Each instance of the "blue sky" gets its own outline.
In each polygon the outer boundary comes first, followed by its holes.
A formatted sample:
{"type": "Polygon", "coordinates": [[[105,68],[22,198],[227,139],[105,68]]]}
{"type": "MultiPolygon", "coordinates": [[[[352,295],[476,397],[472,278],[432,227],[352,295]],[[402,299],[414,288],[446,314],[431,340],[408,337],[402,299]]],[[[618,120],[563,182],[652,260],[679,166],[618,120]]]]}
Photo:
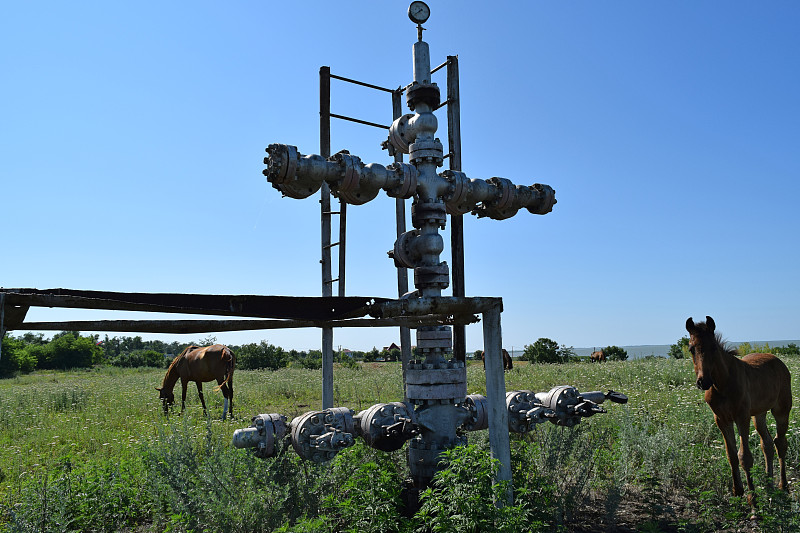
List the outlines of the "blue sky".
{"type": "MultiPolygon", "coordinates": [[[[547,183],[556,190],[558,205],[545,217],[522,212],[505,222],[465,217],[466,294],[504,297],[503,345],[518,349],[542,336],[574,347],[673,343],[684,334],[685,318],[712,315],[724,336],[732,341],[800,339],[800,257],[797,209],[800,187],[800,4],[794,2],[450,2],[430,0],[432,16],[425,26],[434,66],[458,54],[461,74],[463,171],[471,178],[505,177],[518,184],[547,183]]],[[[412,80],[411,47],[417,32],[406,16],[407,2],[261,2],[18,2],[5,4],[0,22],[0,193],[3,228],[0,286],[128,291],[303,295],[320,295],[319,201],[282,198],[262,177],[264,149],[270,143],[293,144],[304,154],[319,153],[318,69],[325,64],[336,74],[387,87],[403,86],[412,80]]],[[[375,201],[348,209],[347,294],[395,297],[395,269],[385,253],[394,245],[394,200],[381,193],[375,201]]],[[[389,95],[333,81],[332,112],[389,124],[392,115],[389,95]]],[[[348,149],[366,162],[389,163],[382,130],[333,121],[332,150],[348,149]]],[[[218,341],[236,344],[263,339],[286,348],[319,349],[318,329],[217,334],[218,341]]],[[[395,328],[336,330],[333,345],[367,350],[399,341],[395,328]]],[[[128,314],[34,308],[28,320],[114,319],[128,314]]],[[[468,326],[468,350],[482,347],[481,326],[468,326]]],[[[446,117],[441,110],[439,135],[446,140],[446,117]]],[[[444,69],[433,79],[444,89],[444,69]]]]}

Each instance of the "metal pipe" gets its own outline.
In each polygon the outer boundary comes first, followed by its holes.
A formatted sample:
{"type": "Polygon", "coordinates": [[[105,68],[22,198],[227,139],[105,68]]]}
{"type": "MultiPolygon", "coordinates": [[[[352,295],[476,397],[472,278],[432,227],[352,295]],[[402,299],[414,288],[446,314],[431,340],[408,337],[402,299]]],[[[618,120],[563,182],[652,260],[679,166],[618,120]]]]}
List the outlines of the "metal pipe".
{"type": "MultiPolygon", "coordinates": [[[[407,369],[412,356],[410,328],[401,326],[399,330],[400,335],[401,361],[403,381],[404,401],[408,401],[407,392],[407,369]]],[[[405,198],[396,198],[395,208],[396,212],[396,237],[399,239],[406,231],[406,215],[405,198]]],[[[401,297],[408,292],[408,270],[404,267],[397,266],[398,297],[401,297]]],[[[402,116],[402,91],[397,90],[392,93],[392,105],[393,121],[402,116]]],[[[400,151],[396,151],[394,157],[395,163],[403,163],[403,156],[400,151]]]]}
{"type": "MultiPolygon", "coordinates": [[[[460,99],[458,61],[458,56],[448,56],[446,64],[447,68],[447,100],[448,104],[447,113],[448,123],[449,169],[456,171],[461,171],[460,99]]],[[[462,214],[451,214],[451,231],[450,235],[452,279],[452,293],[454,297],[464,297],[466,293],[465,288],[464,243],[463,229],[464,225],[462,214]]],[[[453,327],[453,347],[454,359],[466,361],[466,330],[464,325],[453,327]]]]}
{"type": "MultiPolygon", "coordinates": [[[[330,249],[331,239],[331,196],[328,184],[323,182],[321,188],[321,235],[322,255],[321,259],[322,279],[322,297],[332,297],[331,253],[330,249]]],[[[323,158],[329,158],[330,151],[330,68],[324,65],[320,70],[320,152],[323,158]]],[[[323,328],[321,336],[322,360],[322,409],[333,407],[333,328],[323,328]]]]}

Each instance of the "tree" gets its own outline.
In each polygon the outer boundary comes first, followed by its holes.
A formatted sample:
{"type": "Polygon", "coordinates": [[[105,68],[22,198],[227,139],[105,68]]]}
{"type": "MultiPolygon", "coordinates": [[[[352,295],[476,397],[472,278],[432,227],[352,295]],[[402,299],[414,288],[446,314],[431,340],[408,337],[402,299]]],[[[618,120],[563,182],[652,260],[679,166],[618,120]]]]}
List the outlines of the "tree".
{"type": "Polygon", "coordinates": [[[81,336],[79,332],[62,332],[55,335],[47,345],[29,345],[27,350],[36,356],[39,368],[54,369],[89,367],[101,361],[103,353],[95,338],[91,336],[81,336]]]}
{"type": "Polygon", "coordinates": [[[689,337],[684,336],[676,342],[678,343],[670,345],[669,352],[669,357],[676,359],[680,359],[687,358],[689,353],[688,351],[689,341],[689,337]]]}
{"type": "Polygon", "coordinates": [[[473,352],[473,359],[478,360],[482,360],[483,350],[477,350],[473,352]]]}
{"type": "Polygon", "coordinates": [[[617,346],[606,346],[603,350],[608,360],[617,361],[623,361],[627,360],[628,356],[627,351],[617,346]]]}
{"type": "Polygon", "coordinates": [[[0,356],[0,377],[7,377],[12,376],[17,372],[29,372],[35,369],[37,361],[28,351],[24,338],[16,338],[10,335],[6,334],[2,342],[2,353],[0,356]]]}
{"type": "Polygon", "coordinates": [[[380,352],[376,347],[372,347],[374,348],[370,351],[364,353],[364,361],[367,362],[375,362],[380,356],[380,352]]]}
{"type": "Polygon", "coordinates": [[[238,347],[236,355],[238,367],[244,369],[265,369],[276,370],[286,366],[288,361],[287,355],[283,348],[272,345],[265,341],[261,341],[259,344],[253,343],[246,344],[238,347]]]}
{"type": "Polygon", "coordinates": [[[773,353],[784,356],[791,355],[795,356],[800,355],[800,348],[797,344],[793,343],[789,343],[786,347],[777,347],[773,348],[773,353]]]}
{"type": "Polygon", "coordinates": [[[522,358],[533,363],[559,363],[563,362],[559,351],[559,345],[554,341],[548,338],[539,338],[533,345],[525,345],[522,358]]]}

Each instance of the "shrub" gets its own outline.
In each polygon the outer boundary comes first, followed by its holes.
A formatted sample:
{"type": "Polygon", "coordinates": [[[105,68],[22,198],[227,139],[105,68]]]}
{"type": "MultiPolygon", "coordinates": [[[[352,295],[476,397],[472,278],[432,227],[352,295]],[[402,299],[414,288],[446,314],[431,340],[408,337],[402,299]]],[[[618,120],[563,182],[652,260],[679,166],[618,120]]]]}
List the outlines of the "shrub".
{"type": "Polygon", "coordinates": [[[122,353],[117,357],[109,361],[113,366],[130,368],[135,367],[164,367],[166,361],[163,354],[154,350],[137,350],[132,352],[122,353]]]}
{"type": "Polygon", "coordinates": [[[606,346],[603,350],[608,360],[617,361],[623,361],[627,360],[628,356],[627,351],[618,346],[606,346]]]}

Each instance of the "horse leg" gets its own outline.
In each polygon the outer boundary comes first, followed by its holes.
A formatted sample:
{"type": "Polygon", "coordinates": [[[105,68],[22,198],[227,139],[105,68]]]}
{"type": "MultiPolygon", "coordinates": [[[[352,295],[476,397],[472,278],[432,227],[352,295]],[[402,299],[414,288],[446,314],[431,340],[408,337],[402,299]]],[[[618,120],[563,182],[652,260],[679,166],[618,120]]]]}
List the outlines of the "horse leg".
{"type": "Polygon", "coordinates": [[[185,403],[187,392],[188,382],[182,379],[181,378],[182,392],[182,405],[181,414],[184,412],[185,408],[185,403]]]}
{"type": "MultiPolygon", "coordinates": [[[[225,402],[227,411],[230,415],[233,420],[233,410],[233,379],[231,374],[227,379],[227,383],[222,385],[221,386],[222,393],[225,398],[225,402]]],[[[225,418],[225,411],[223,411],[223,421],[225,418]]]]}
{"type": "Polygon", "coordinates": [[[741,479],[737,454],[735,435],[732,422],[725,422],[715,416],[715,421],[722,434],[725,446],[727,459],[728,459],[731,471],[733,483],[733,492],[735,496],[742,496],[744,492],[741,479]]]}
{"type": "Polygon", "coordinates": [[[766,417],[766,412],[752,417],[756,430],[760,437],[760,444],[765,460],[765,470],[768,477],[769,483],[772,483],[773,477],[773,467],[775,447],[767,426],[766,417]]]}
{"type": "Polygon", "coordinates": [[[753,495],[754,487],[751,475],[751,470],[753,463],[753,456],[749,446],[750,417],[748,416],[736,421],[737,428],[739,432],[739,437],[740,443],[738,456],[740,465],[745,470],[746,482],[750,493],[748,496],[748,501],[752,506],[753,502],[753,495]]]}
{"type": "Polygon", "coordinates": [[[789,423],[789,411],[776,413],[774,408],[773,415],[776,421],[776,435],[774,442],[778,454],[779,462],[780,477],[779,488],[788,492],[789,488],[786,476],[786,468],[785,461],[788,445],[786,434],[789,423]]]}
{"type": "Polygon", "coordinates": [[[197,387],[198,393],[202,406],[204,415],[207,415],[206,405],[205,403],[203,394],[202,389],[202,383],[199,381],[195,381],[197,387]]]}

